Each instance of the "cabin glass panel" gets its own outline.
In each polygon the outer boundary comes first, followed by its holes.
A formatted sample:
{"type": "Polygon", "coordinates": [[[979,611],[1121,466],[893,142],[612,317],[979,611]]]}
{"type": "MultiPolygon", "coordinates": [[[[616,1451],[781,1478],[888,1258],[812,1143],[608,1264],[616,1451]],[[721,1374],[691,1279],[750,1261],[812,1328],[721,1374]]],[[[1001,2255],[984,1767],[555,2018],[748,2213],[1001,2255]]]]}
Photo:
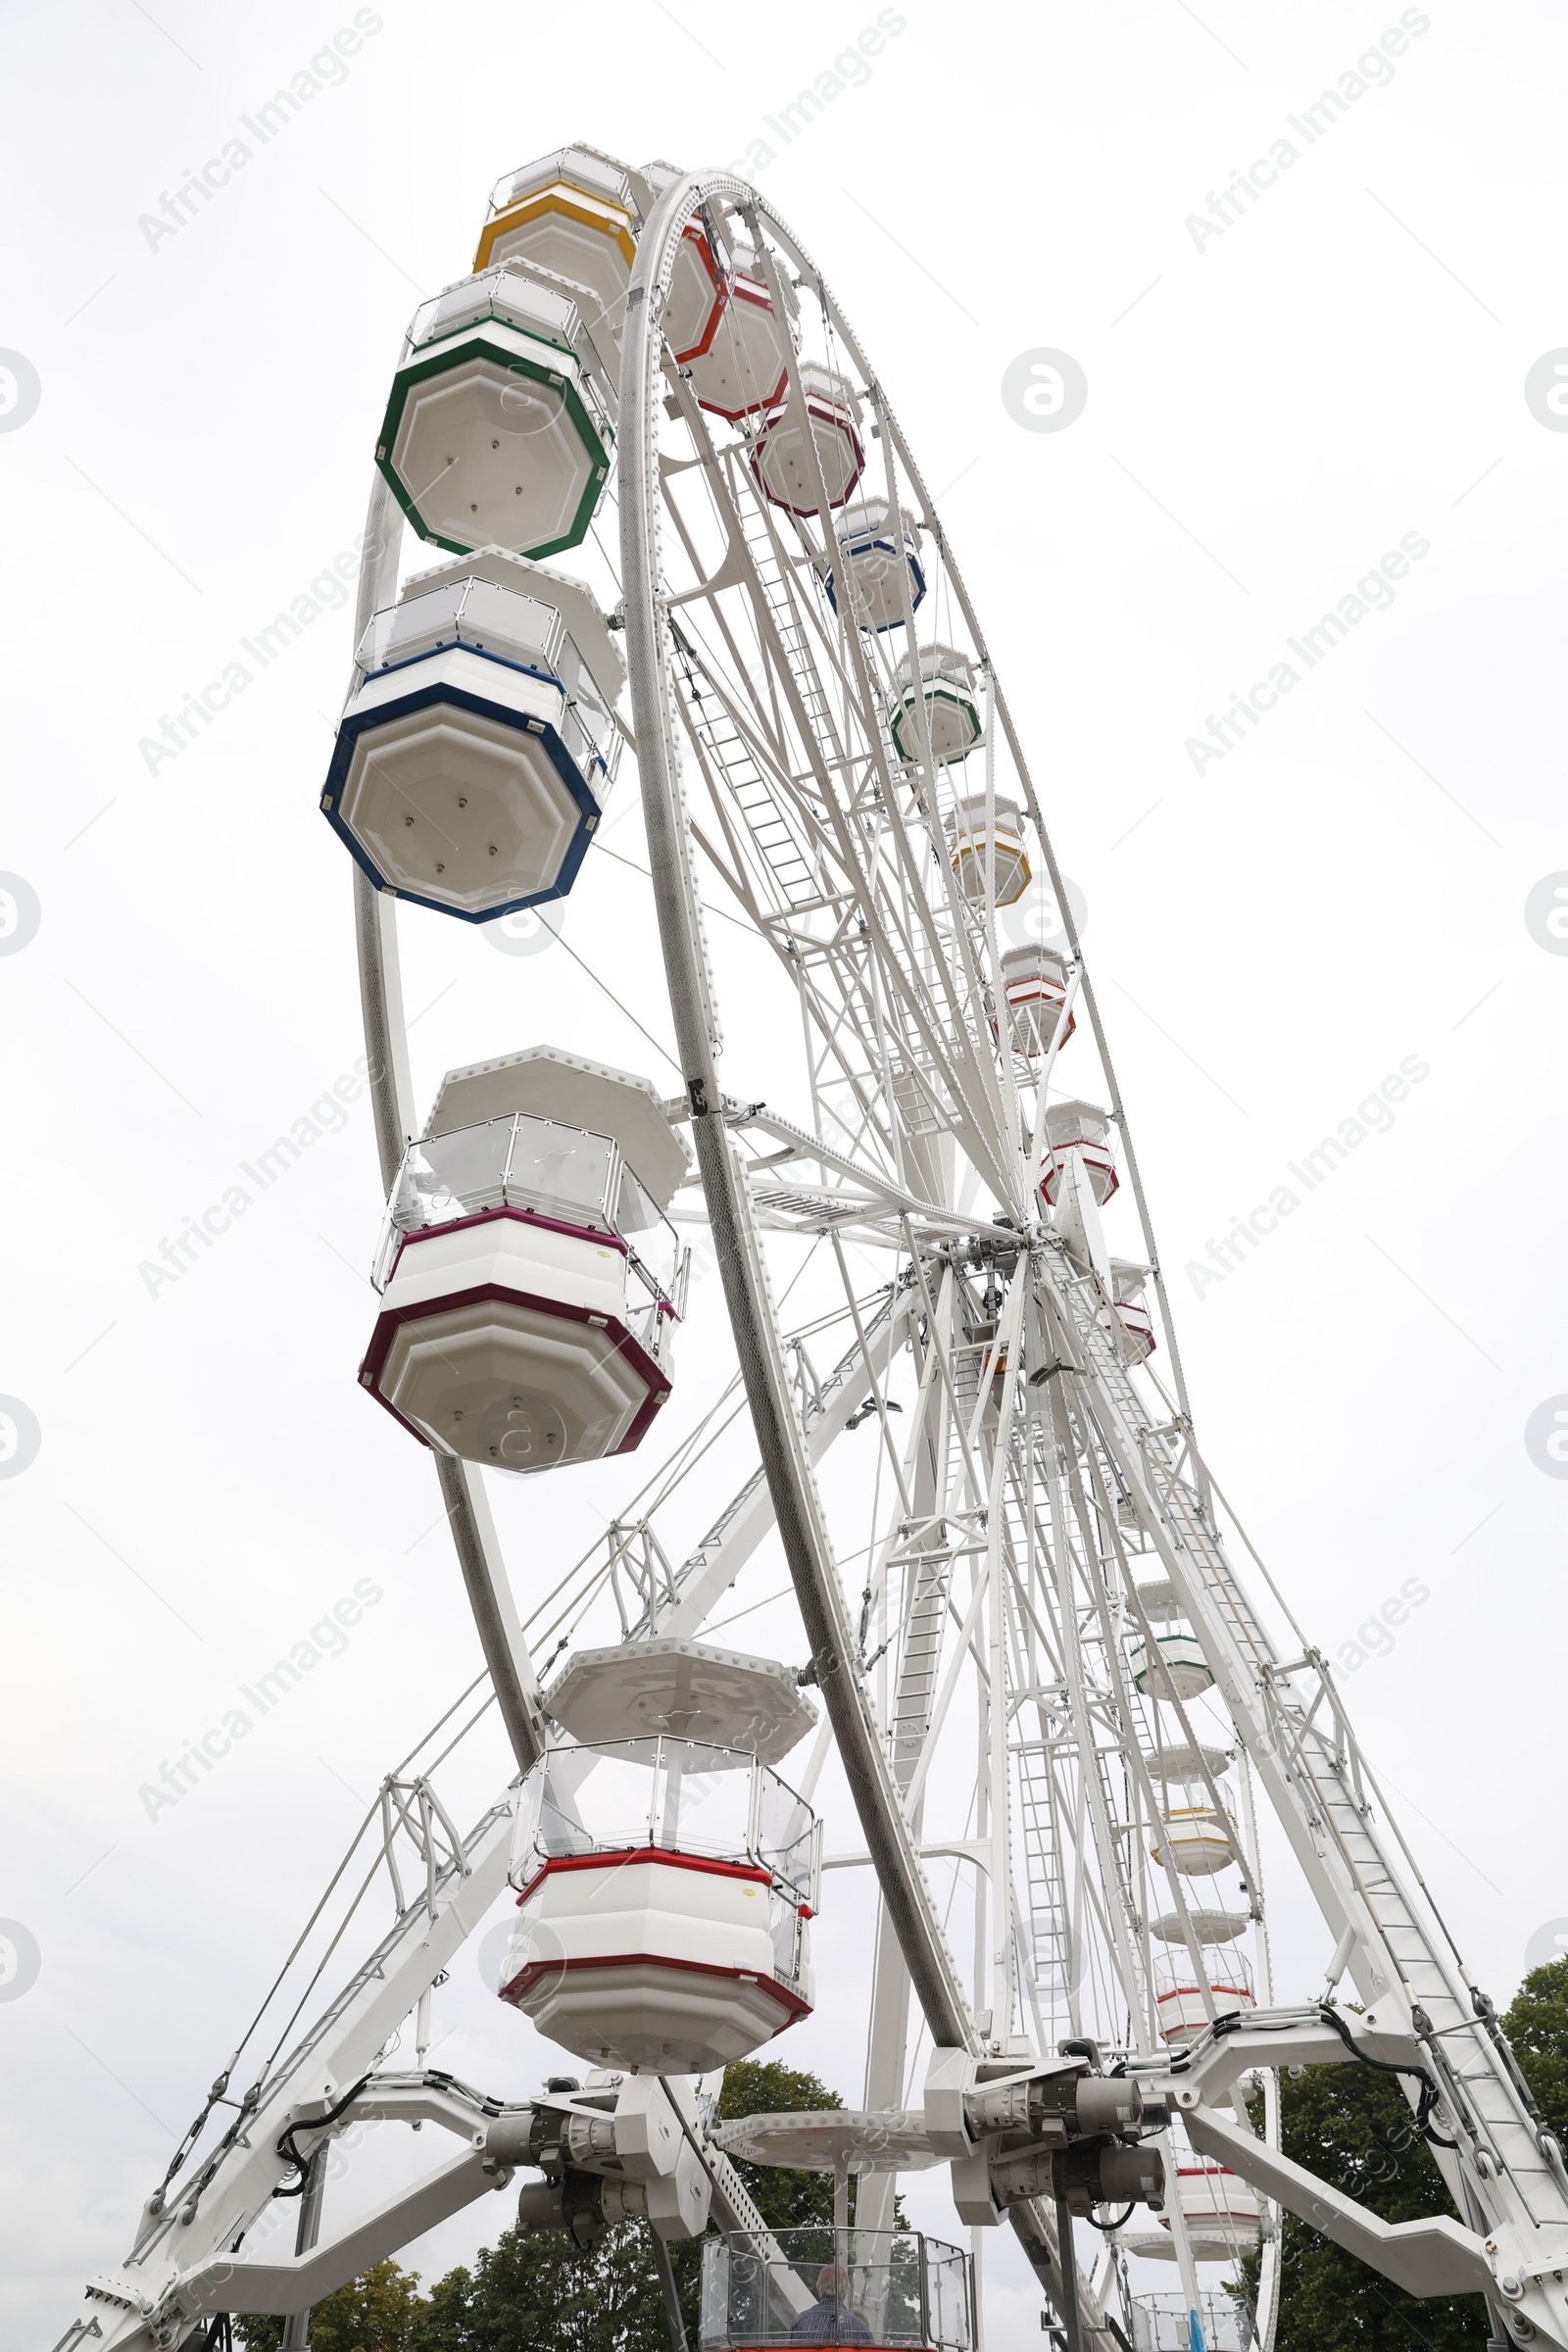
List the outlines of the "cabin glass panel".
{"type": "Polygon", "coordinates": [[[531,1770],[524,1783],[514,1838],[513,1885],[522,1886],[551,1858],[630,1851],[645,1846],[766,1869],[783,1891],[800,1901],[813,1901],[816,1876],[816,1824],[806,1802],[747,1751],[662,1736],[554,1749],[531,1770]]]}
{"type": "Polygon", "coordinates": [[[506,1176],[506,1205],[532,1207],[564,1220],[600,1227],[609,1222],[609,1198],[616,1149],[612,1139],[526,1114],[518,1114],[509,1123],[514,1132],[506,1176]]]}
{"type": "Polygon", "coordinates": [[[405,1235],[504,1206],[530,1207],[565,1222],[600,1230],[610,1229],[607,1200],[616,1149],[613,1140],[522,1113],[418,1141],[407,1152],[390,1211],[392,1225],[405,1235]]]}
{"type": "Polygon", "coordinates": [[[805,1900],[809,1899],[813,1883],[813,1866],[816,1841],[814,1820],[810,1807],[782,1781],[768,1773],[762,1780],[759,1830],[760,1847],[767,1853],[775,1879],[805,1900]]]}
{"type": "Polygon", "coordinates": [[[675,1233],[632,1168],[622,1163],[614,1219],[616,1231],[626,1240],[640,1264],[666,1297],[672,1293],[681,1250],[675,1233]]]}
{"type": "Polygon", "coordinates": [[[461,643],[491,653],[525,667],[558,673],[565,632],[560,613],[542,602],[483,579],[448,581],[376,613],[366,629],[356,659],[366,674],[461,643]]]}
{"type": "Polygon", "coordinates": [[[570,347],[579,329],[579,316],[573,298],[504,266],[458,282],[418,308],[410,328],[410,341],[416,349],[462,325],[492,317],[570,347]]]}
{"type": "Polygon", "coordinates": [[[764,2352],[764,2348],[849,2344],[890,2347],[895,2352],[968,2352],[972,2340],[969,2259],[957,2249],[909,2230],[838,2230],[824,2227],[776,2230],[769,2238],[739,2231],[704,2239],[700,2352],[764,2352]]]}

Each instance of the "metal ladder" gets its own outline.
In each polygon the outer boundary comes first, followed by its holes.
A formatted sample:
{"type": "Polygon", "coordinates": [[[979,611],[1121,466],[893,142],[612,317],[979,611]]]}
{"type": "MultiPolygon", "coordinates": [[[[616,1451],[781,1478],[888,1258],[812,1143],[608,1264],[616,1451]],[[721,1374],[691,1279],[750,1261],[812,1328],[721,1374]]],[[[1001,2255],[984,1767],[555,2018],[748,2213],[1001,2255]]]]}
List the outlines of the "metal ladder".
{"type": "Polygon", "coordinates": [[[836,755],[843,754],[842,730],[819,691],[816,664],[809,653],[792,586],[782,567],[767,516],[760,502],[739,502],[746,547],[761,589],[778,645],[793,677],[814,741],[831,745],[836,755]]]}
{"type": "Polygon", "coordinates": [[[1057,1801],[1049,1743],[1043,1739],[1021,1742],[1013,1750],[1019,1761],[1019,1792],[1026,1883],[1031,1978],[1054,2013],[1065,2009],[1072,1982],[1072,1940],[1056,1818],[1057,1801]]]}
{"type": "Polygon", "coordinates": [[[905,1615],[905,1630],[887,1735],[890,1755],[901,1794],[906,1794],[925,1741],[933,1708],[943,1646],[947,1603],[953,1569],[953,1552],[945,1548],[935,1548],[909,1561],[909,1595],[905,1615]]]}
{"type": "Polygon", "coordinates": [[[744,821],[748,833],[774,879],[786,906],[797,906],[823,896],[823,884],[805,855],[793,827],[780,812],[776,794],[761,772],[751,750],[722,705],[688,673],[682,699],[692,730],[710,768],[712,782],[723,787],[744,821]]]}

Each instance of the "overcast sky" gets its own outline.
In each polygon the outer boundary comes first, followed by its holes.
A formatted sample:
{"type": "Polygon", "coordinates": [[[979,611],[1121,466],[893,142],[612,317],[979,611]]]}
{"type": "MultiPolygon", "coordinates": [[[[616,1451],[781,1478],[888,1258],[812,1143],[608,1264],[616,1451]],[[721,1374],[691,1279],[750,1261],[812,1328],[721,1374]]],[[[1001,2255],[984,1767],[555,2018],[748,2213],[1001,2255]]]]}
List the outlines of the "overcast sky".
{"type": "MultiPolygon", "coordinates": [[[[342,593],[392,362],[414,304],[464,271],[493,179],[562,140],[752,170],[826,270],[908,429],[997,654],[1088,929],[1210,1460],[1343,1686],[1478,1978],[1501,2001],[1568,1917],[1561,1749],[1564,1475],[1544,1443],[1568,1383],[1562,1325],[1564,939],[1546,921],[1568,873],[1561,694],[1568,341],[1562,265],[1568,33],[1546,7],[1104,0],[1094,10],[803,4],[755,19],[702,0],[566,10],[105,0],[12,18],[0,426],[9,669],[0,996],[8,1153],[0,1393],[19,1438],[0,1479],[6,1611],[3,2057],[5,2341],[52,2344],[88,2271],[121,2258],[136,2212],[380,1778],[478,1669],[427,1458],[356,1390],[380,1201],[364,1095],[347,859],[315,807],[352,647],[342,593]],[[140,1793],[297,1643],[320,1653],[303,1683],[175,1804],[140,1793]],[[302,1119],[318,1139],[175,1282],[140,1270],[302,1119]],[[1077,364],[1088,397],[1060,430],[1027,430],[1004,397],[1008,369],[1049,352],[1077,364]],[[164,720],[225,677],[231,700],[171,758],[164,720]],[[265,666],[244,647],[301,598],[316,616],[265,666]],[[1209,1246],[1272,1200],[1242,1263],[1209,1246]],[[1308,1184],[1313,1151],[1349,1121],[1346,1158],[1308,1184]],[[311,1633],[358,1592],[343,1641],[311,1633]],[[1402,1071],[1394,1108],[1356,1112],[1402,1071]]],[[[406,984],[421,1103],[449,1065],[548,1039],[667,1080],[667,1066],[563,950],[515,959],[434,916],[412,928],[406,984]]],[[[565,939],[666,1044],[653,918],[634,872],[598,859],[569,904],[565,939]]],[[[497,1495],[518,1592],[536,1598],[640,1482],[635,1462],[497,1495]]],[[[522,2096],[553,2056],[489,1995],[470,1950],[436,2002],[443,2066],[522,2096]]],[[[786,2050],[858,2099],[864,2009],[834,1993],[786,2050]]],[[[823,1986],[858,1981],[867,1898],[842,1875],[817,1936],[823,1986]]],[[[1280,1990],[1308,1990],[1328,1956],[1319,1924],[1284,1889],[1275,1918],[1280,1990]]],[[[996,2246],[992,2348],[1036,2339],[1033,2297],[1005,2239],[996,2246]]],[[[430,2277],[503,2225],[500,2201],[452,2222],[411,2257],[430,2277]]],[[[711,1282],[682,1342],[694,1396],[722,1355],[711,1282]]],[[[725,1084],[765,1093],[770,1044],[731,1018],[725,1084]]],[[[508,1774],[486,1728],[451,1800],[473,1817],[508,1774]]],[[[802,1654],[790,1602],[745,1620],[759,1649],[802,1654]]],[[[642,857],[629,768],[608,839],[642,857]]],[[[783,1581],[764,1549],[732,1599],[745,1609],[783,1581]]],[[[356,2189],[408,2164],[370,2137],[356,2189]]],[[[935,2175],[910,2199],[936,2228],[949,2211],[935,2175]]]]}

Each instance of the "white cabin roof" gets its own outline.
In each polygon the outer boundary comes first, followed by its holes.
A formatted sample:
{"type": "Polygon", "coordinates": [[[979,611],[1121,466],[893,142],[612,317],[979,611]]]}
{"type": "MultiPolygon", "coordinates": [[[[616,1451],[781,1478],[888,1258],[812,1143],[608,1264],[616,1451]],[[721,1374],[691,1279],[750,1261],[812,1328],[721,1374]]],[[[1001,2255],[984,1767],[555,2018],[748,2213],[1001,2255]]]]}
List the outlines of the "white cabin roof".
{"type": "Polygon", "coordinates": [[[787,1754],[815,1723],[815,1710],[801,1692],[793,1671],[777,1661],[722,1650],[672,1636],[576,1653],[543,1701],[548,1711],[579,1743],[590,1744],[658,1734],[742,1750],[771,1764],[787,1754]]]}
{"type": "Polygon", "coordinates": [[[490,196],[492,216],[499,214],[535,189],[564,181],[632,210],[633,184],[629,167],[618,159],[584,142],[574,142],[503,175],[490,196]]]}
{"type": "Polygon", "coordinates": [[[1192,1746],[1185,1743],[1172,1743],[1147,1758],[1151,1776],[1156,1783],[1202,1783],[1205,1769],[1207,1777],[1217,1783],[1227,1770],[1230,1760],[1229,1750],[1205,1744],[1192,1746]]]}
{"type": "Polygon", "coordinates": [[[466,576],[482,579],[556,607],[600,695],[612,707],[625,684],[624,659],[591,588],[573,576],[495,546],[488,546],[410,575],[402,591],[403,598],[466,576]]]}
{"type": "Polygon", "coordinates": [[[429,1137],[521,1112],[613,1137],[650,1195],[664,1208],[691,1167],[688,1146],[667,1121],[651,1081],[550,1046],[535,1047],[449,1071],[441,1083],[425,1131],[429,1137]]]}

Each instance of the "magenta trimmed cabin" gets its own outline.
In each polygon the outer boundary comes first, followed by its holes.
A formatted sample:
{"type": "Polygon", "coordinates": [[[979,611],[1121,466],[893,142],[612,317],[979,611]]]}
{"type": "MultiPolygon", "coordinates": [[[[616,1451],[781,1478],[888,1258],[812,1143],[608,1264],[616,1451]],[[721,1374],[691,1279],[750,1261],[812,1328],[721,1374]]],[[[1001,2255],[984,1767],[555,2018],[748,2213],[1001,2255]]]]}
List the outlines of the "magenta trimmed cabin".
{"type": "Polygon", "coordinates": [[[865,465],[859,400],[848,376],[808,360],[800,367],[800,399],[784,398],[767,415],[749,458],[750,466],[761,492],[771,503],[798,516],[815,516],[819,511],[818,472],[829,509],[843,508],[860,479],[865,465]]]}
{"type": "Polygon", "coordinates": [[[497,1988],[552,2040],[596,2065],[645,2066],[662,2072],[703,2072],[754,2052],[810,2011],[815,2003],[807,1926],[818,1906],[819,1828],[810,1807],[750,1752],[667,1736],[551,1748],[520,1785],[511,1871],[519,1916],[497,1988]]]}
{"type": "Polygon", "coordinates": [[[383,1299],[359,1380],[420,1442],[476,1463],[527,1473],[633,1449],[671,1392],[672,1330],[683,1308],[687,1260],[662,1210],[688,1162],[648,1083],[547,1047],[448,1074],[425,1136],[410,1147],[394,1188],[375,1278],[383,1299]],[[606,1124],[595,1130],[551,1110],[596,1114],[606,1124]]]}
{"type": "Polygon", "coordinates": [[[1076,1100],[1050,1104],[1045,1114],[1045,1129],[1051,1152],[1043,1170],[1040,1189],[1048,1204],[1054,1204],[1060,1189],[1060,1167],[1068,1153],[1076,1156],[1098,1205],[1102,1206],[1118,1188],[1119,1182],[1111,1144],[1109,1114],[1102,1107],[1076,1100]]]}
{"type": "Polygon", "coordinates": [[[1145,1361],[1155,1349],[1152,1316],[1144,1296],[1151,1269],[1136,1262],[1112,1258],[1109,1262],[1116,1322],[1122,1334],[1127,1359],[1134,1364],[1145,1361]]]}
{"type": "MultiPolygon", "coordinates": [[[[1009,1037],[1014,1050],[1034,1060],[1049,1052],[1055,1037],[1068,988],[1066,959],[1056,951],[1044,945],[1028,944],[1005,951],[1001,959],[1002,993],[1007,1008],[1009,1037]]],[[[1076,1015],[1069,1013],[1058,1051],[1065,1047],[1076,1030],[1076,1015]]]]}

